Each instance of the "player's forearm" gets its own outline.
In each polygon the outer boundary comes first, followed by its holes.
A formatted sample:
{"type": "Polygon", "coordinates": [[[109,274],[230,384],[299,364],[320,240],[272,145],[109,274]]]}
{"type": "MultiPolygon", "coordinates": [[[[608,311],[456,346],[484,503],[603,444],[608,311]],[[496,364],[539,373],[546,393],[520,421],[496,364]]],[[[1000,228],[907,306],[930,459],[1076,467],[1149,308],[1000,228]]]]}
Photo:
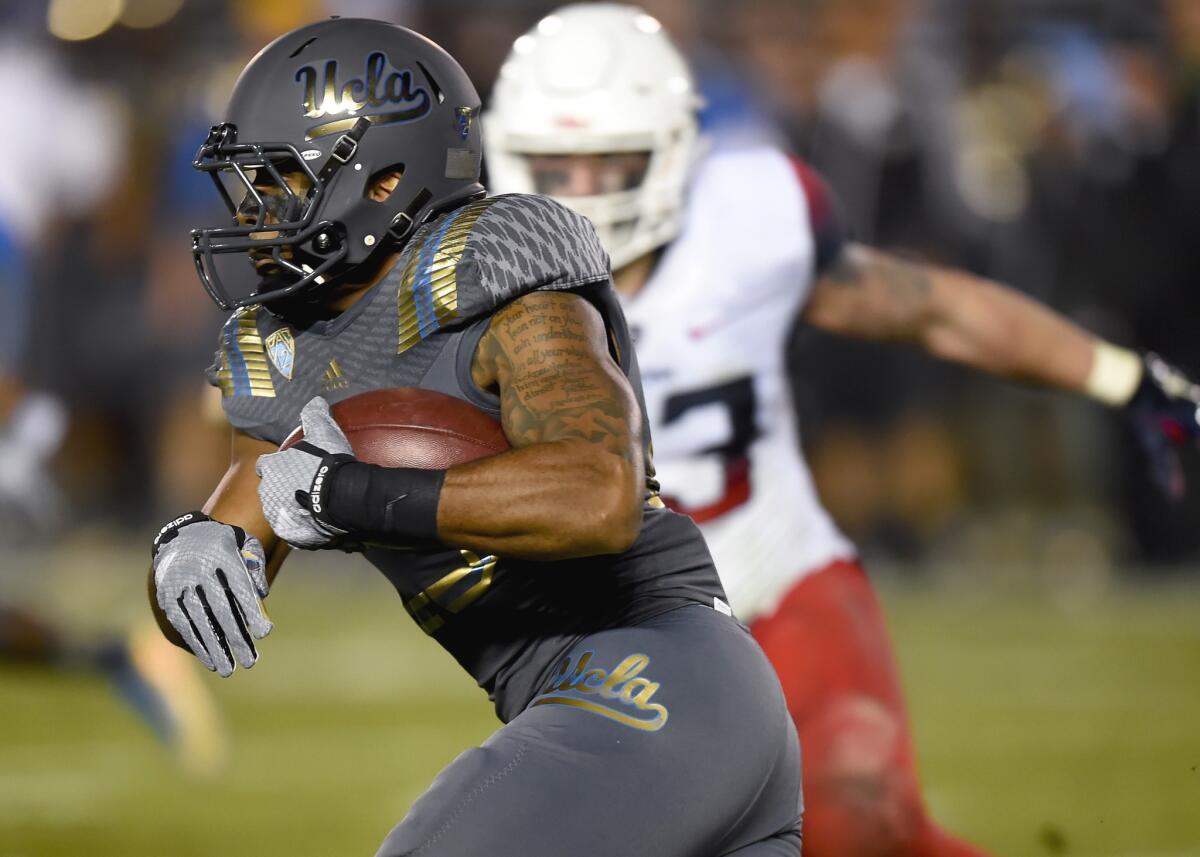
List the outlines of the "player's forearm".
{"type": "Polygon", "coordinates": [[[596,449],[593,445],[577,441],[561,441],[536,444],[447,471],[437,514],[439,539],[448,544],[495,555],[545,560],[618,553],[628,549],[641,529],[641,468],[635,456],[621,457],[596,449]]]}
{"type": "Polygon", "coordinates": [[[955,271],[933,269],[928,273],[933,287],[932,310],[919,332],[918,341],[933,356],[963,364],[992,375],[1077,392],[1085,392],[1098,341],[1093,336],[1054,311],[1011,289],[955,271]]]}
{"type": "Polygon", "coordinates": [[[1123,406],[1131,399],[1142,377],[1142,361],[1136,353],[1112,345],[1096,337],[1053,310],[1009,288],[954,271],[934,269],[930,274],[935,294],[935,311],[922,332],[921,342],[930,353],[997,376],[1088,395],[1112,407],[1123,406]]]}
{"type": "Polygon", "coordinates": [[[330,459],[309,497],[312,511],[357,542],[407,547],[438,542],[483,553],[540,560],[550,560],[620,552],[628,548],[640,531],[642,470],[639,457],[615,455],[582,441],[564,440],[537,443],[445,471],[387,468],[355,461],[330,459]]]}
{"type": "Polygon", "coordinates": [[[1055,311],[1007,287],[959,271],[912,263],[860,245],[851,245],[831,270],[820,278],[805,311],[805,320],[831,332],[877,340],[910,342],[941,359],[957,362],[996,376],[1087,394],[1112,405],[1122,405],[1131,397],[1140,379],[1141,364],[1136,354],[1103,343],[1055,311]]]}
{"type": "MultiPolygon", "coordinates": [[[[286,543],[277,538],[264,517],[257,493],[258,478],[254,468],[254,460],[242,459],[234,462],[201,510],[214,520],[242,528],[246,533],[259,539],[267,556],[267,574],[269,583],[273,581],[290,549],[286,543]]],[[[262,443],[261,452],[255,451],[254,455],[276,450],[272,444],[262,443]]]]}
{"type": "Polygon", "coordinates": [[[303,502],[317,519],[355,543],[416,547],[438,542],[483,553],[539,560],[551,560],[624,552],[640,532],[644,476],[640,447],[627,441],[614,451],[587,440],[572,438],[536,442],[481,460],[440,471],[409,468],[389,468],[358,461],[348,455],[330,455],[323,458],[303,502]]]}

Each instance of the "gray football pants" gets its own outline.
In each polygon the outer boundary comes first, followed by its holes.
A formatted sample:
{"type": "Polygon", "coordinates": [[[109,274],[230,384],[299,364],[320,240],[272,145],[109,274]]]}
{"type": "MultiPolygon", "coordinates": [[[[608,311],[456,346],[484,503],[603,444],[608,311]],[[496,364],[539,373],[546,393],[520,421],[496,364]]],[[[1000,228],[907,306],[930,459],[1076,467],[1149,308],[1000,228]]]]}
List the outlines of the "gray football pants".
{"type": "Polygon", "coordinates": [[[594,633],[577,643],[527,709],[478,747],[464,752],[441,773],[384,842],[376,857],[650,857],[796,857],[800,851],[800,760],[797,740],[775,673],[755,642],[736,620],[702,605],[671,610],[640,625],[594,633]]]}

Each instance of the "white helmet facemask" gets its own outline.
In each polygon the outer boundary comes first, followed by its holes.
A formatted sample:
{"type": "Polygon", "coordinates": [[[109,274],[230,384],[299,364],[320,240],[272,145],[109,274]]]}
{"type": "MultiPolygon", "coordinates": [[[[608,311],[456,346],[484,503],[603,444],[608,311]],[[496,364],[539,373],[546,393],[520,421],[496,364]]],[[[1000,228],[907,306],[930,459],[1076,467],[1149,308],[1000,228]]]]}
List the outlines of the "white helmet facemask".
{"type": "Polygon", "coordinates": [[[635,7],[613,4],[575,4],[550,14],[515,42],[494,89],[491,109],[485,114],[483,135],[490,190],[499,193],[545,193],[592,220],[616,270],[675,238],[680,228],[685,185],[697,151],[696,113],[701,103],[685,61],[656,20],[635,7]]]}

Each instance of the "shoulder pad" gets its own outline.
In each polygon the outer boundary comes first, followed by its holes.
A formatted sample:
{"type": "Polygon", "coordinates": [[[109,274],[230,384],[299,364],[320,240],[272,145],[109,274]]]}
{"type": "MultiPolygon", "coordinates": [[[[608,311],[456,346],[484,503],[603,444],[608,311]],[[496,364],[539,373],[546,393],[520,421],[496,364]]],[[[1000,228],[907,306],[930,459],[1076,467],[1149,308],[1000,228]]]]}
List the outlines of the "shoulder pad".
{"type": "Polygon", "coordinates": [[[258,326],[259,306],[255,305],[237,310],[224,324],[214,364],[206,374],[209,383],[221,389],[223,397],[250,396],[272,398],[276,395],[275,388],[268,365],[268,360],[263,338],[258,326]]]}
{"type": "Polygon", "coordinates": [[[436,330],[459,326],[491,314],[497,308],[526,293],[542,289],[569,290],[609,279],[609,260],[590,222],[561,204],[542,196],[511,194],[475,201],[453,212],[423,231],[405,266],[399,290],[399,352],[404,352],[436,330]]]}

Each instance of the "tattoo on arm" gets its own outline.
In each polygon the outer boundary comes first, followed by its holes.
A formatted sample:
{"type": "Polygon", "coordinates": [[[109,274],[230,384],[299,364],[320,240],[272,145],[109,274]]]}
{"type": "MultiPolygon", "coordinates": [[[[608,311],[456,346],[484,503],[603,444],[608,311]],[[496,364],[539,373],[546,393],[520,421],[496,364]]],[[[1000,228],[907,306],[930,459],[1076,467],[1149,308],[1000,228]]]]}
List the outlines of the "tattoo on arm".
{"type": "Polygon", "coordinates": [[[909,262],[862,245],[852,244],[847,246],[832,265],[822,273],[805,309],[805,320],[832,333],[889,341],[917,341],[928,331],[931,323],[936,321],[939,303],[937,279],[942,273],[918,262],[909,262]]]}
{"type": "Polygon", "coordinates": [[[864,271],[861,262],[860,254],[856,253],[853,248],[847,247],[840,253],[829,267],[821,274],[822,278],[839,287],[851,288],[861,286],[863,282],[864,271]]]}
{"type": "Polygon", "coordinates": [[[881,284],[892,299],[907,304],[916,304],[928,298],[932,288],[927,266],[907,261],[889,254],[852,246],[842,253],[834,264],[824,275],[835,285],[850,288],[864,286],[870,278],[881,284]]]}
{"type": "Polygon", "coordinates": [[[622,375],[608,355],[604,326],[597,313],[578,296],[556,293],[531,293],[497,312],[476,351],[476,369],[499,384],[503,427],[515,448],[555,440],[582,440],[631,461],[640,453],[634,439],[633,398],[622,375]]]}
{"type": "Polygon", "coordinates": [[[911,307],[920,306],[928,299],[932,290],[932,284],[926,267],[916,263],[912,263],[884,254],[873,254],[868,269],[868,274],[873,276],[885,286],[889,295],[896,301],[911,307]]]}

